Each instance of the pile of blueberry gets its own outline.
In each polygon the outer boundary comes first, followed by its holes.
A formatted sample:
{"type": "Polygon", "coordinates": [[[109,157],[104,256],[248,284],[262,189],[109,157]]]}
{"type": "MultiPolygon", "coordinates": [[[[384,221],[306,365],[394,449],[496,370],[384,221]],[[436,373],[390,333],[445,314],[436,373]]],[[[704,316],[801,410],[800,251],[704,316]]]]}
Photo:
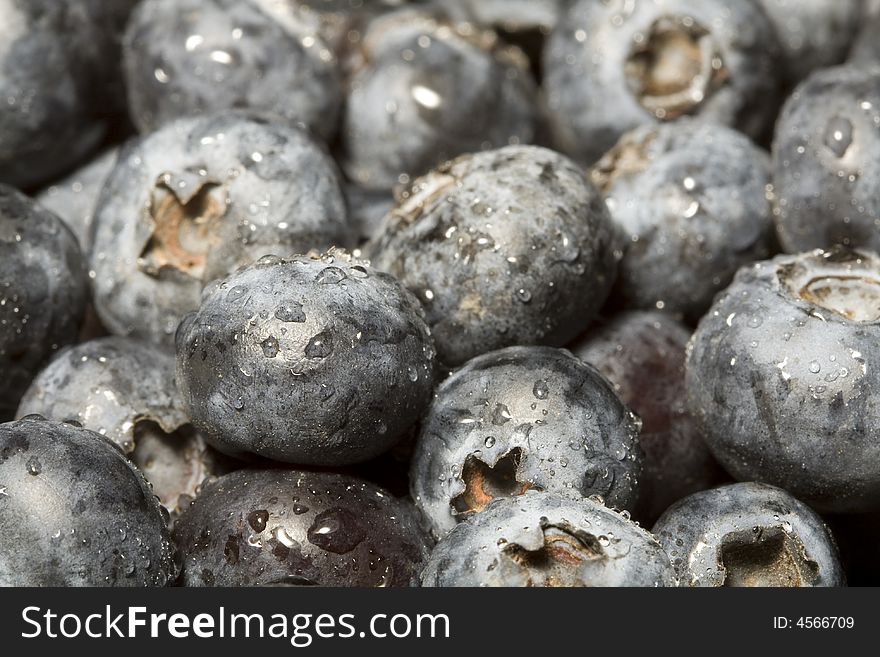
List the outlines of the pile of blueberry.
{"type": "Polygon", "coordinates": [[[880,1],[851,0],[0,0],[0,423],[0,585],[645,586],[835,586],[878,582],[876,543],[880,534],[880,1]]]}

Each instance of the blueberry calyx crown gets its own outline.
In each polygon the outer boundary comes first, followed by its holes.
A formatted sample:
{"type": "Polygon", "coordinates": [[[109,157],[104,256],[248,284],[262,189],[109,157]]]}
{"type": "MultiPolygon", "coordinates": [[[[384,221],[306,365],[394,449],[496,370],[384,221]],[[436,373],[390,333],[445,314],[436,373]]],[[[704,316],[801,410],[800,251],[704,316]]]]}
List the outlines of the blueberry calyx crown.
{"type": "Polygon", "coordinates": [[[653,23],[646,35],[634,42],[625,64],[625,78],[631,92],[642,106],[659,120],[672,120],[694,112],[727,81],[729,74],[716,43],[709,30],[689,16],[662,16],[653,23]]]}
{"type": "Polygon", "coordinates": [[[777,272],[779,283],[787,294],[814,307],[820,315],[828,312],[852,322],[869,323],[880,321],[880,261],[872,255],[839,247],[828,251],[815,251],[780,266],[777,272]]]}

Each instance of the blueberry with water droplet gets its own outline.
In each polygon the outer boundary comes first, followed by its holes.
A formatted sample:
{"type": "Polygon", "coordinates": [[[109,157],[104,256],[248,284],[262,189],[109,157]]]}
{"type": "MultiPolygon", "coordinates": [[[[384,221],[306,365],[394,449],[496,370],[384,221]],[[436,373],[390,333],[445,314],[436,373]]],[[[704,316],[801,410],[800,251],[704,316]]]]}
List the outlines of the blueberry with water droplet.
{"type": "Polygon", "coordinates": [[[0,420],[13,411],[38,370],[55,351],[76,341],[88,300],[88,283],[84,259],[75,237],[58,218],[12,188],[0,184],[0,372],[0,420]]]}
{"type": "Polygon", "coordinates": [[[204,297],[201,308],[182,324],[177,336],[178,384],[193,421],[220,450],[233,454],[253,453],[280,461],[312,465],[346,465],[364,461],[391,448],[416,421],[430,400],[435,370],[433,344],[418,303],[398,282],[339,250],[322,257],[315,255],[254,264],[237,272],[204,297]],[[247,302],[232,302],[223,289],[244,288],[247,302]],[[326,285],[321,275],[329,269],[340,272],[335,284],[326,285]],[[291,321],[286,309],[296,309],[294,320],[301,312],[308,322],[291,321]],[[369,275],[348,275],[356,267],[369,275]]]}
{"type": "MultiPolygon", "coordinates": [[[[320,22],[291,3],[282,10],[263,0],[144,0],[128,24],[124,47],[124,64],[131,117],[143,133],[147,133],[176,118],[230,109],[243,109],[277,116],[292,124],[304,123],[329,140],[334,135],[342,101],[341,73],[334,54],[320,33],[320,22]]],[[[254,160],[259,162],[262,152],[254,150],[254,160]]]]}
{"type": "Polygon", "coordinates": [[[773,178],[777,208],[776,225],[782,247],[792,253],[837,245],[880,250],[880,86],[880,70],[869,67],[846,66],[817,71],[798,87],[785,105],[778,121],[773,144],[773,178]]]}
{"type": "Polygon", "coordinates": [[[235,467],[235,462],[211,449],[190,424],[179,398],[175,382],[175,361],[172,354],[132,339],[112,336],[83,343],[60,352],[34,380],[22,399],[17,412],[18,417],[36,414],[99,432],[122,448],[142,471],[165,508],[174,515],[197,493],[199,487],[206,478],[224,473],[235,467]]]}
{"type": "Polygon", "coordinates": [[[324,586],[407,586],[417,574],[429,551],[430,543],[412,503],[396,498],[376,486],[347,475],[279,469],[259,470],[248,469],[227,475],[210,483],[174,526],[174,540],[180,550],[183,564],[182,583],[187,586],[250,586],[290,583],[291,579],[324,586]],[[205,581],[201,574],[206,569],[212,573],[211,581],[205,581]]]}
{"type": "Polygon", "coordinates": [[[441,384],[421,426],[411,464],[410,480],[413,497],[430,522],[435,536],[442,537],[460,521],[483,511],[494,498],[522,495],[527,490],[543,490],[579,498],[599,493],[618,508],[632,508],[637,498],[642,455],[638,445],[639,421],[626,409],[607,381],[594,369],[563,350],[544,347],[513,347],[485,354],[470,361],[441,384]],[[564,458],[567,465],[557,470],[554,466],[564,458]],[[623,460],[616,455],[618,447],[625,451],[623,460]],[[463,424],[462,417],[473,420],[463,424]]]}
{"type": "Polygon", "coordinates": [[[0,425],[0,520],[0,586],[166,586],[175,581],[178,570],[170,538],[160,506],[143,476],[124,456],[119,448],[98,433],[32,416],[25,419],[0,425]],[[144,561],[133,571],[127,566],[138,561],[144,561]]]}
{"type": "Polygon", "coordinates": [[[354,52],[346,112],[343,121],[343,166],[350,179],[366,189],[388,190],[401,181],[418,177],[446,160],[467,153],[517,143],[529,143],[534,139],[537,114],[535,86],[528,69],[528,62],[519,50],[505,45],[494,32],[470,24],[459,25],[434,17],[430,12],[413,9],[393,13],[370,22],[363,36],[361,49],[354,52]]]}
{"type": "Polygon", "coordinates": [[[753,2],[727,2],[723,0],[655,0],[651,2],[600,2],[581,0],[571,3],[548,40],[543,59],[544,82],[555,146],[588,166],[600,158],[625,132],[645,123],[670,122],[687,115],[706,122],[731,126],[756,138],[761,136],[772,123],[777,109],[782,66],[777,65],[778,37],[766,14],[753,2]]]}
{"type": "Polygon", "coordinates": [[[383,232],[367,247],[375,267],[393,274],[423,300],[441,361],[452,367],[489,350],[520,344],[565,345],[588,325],[604,302],[616,275],[618,236],[600,194],[574,163],[557,153],[538,147],[513,146],[456,159],[415,182],[388,217],[383,232]]]}
{"type": "Polygon", "coordinates": [[[705,312],[716,293],[728,285],[739,267],[772,255],[775,241],[772,208],[766,192],[770,181],[770,157],[741,133],[725,127],[684,118],[674,123],[642,126],[624,135],[591,171],[591,179],[603,193],[612,218],[626,238],[617,281],[610,298],[613,306],[646,310],[657,308],[695,320],[705,312]]]}
{"type": "Polygon", "coordinates": [[[679,501],[663,514],[652,530],[673,560],[681,586],[700,587],[812,587],[844,586],[845,579],[836,543],[829,529],[818,514],[784,490],[761,483],[738,483],[696,493],[679,501]]]}
{"type": "MultiPolygon", "coordinates": [[[[197,308],[203,291],[238,268],[270,254],[286,255],[348,244],[352,237],[336,165],[325,151],[305,130],[233,112],[177,120],[127,145],[108,178],[94,217],[91,257],[95,309],[109,332],[169,346],[182,317],[197,308]],[[259,164],[245,165],[256,150],[263,154],[259,164]]],[[[287,304],[277,303],[266,312],[280,313],[292,322],[304,321],[294,300],[287,304]]],[[[242,305],[249,301],[244,291],[231,284],[223,292],[242,305]]]]}
{"type": "Polygon", "coordinates": [[[517,498],[496,500],[482,513],[475,515],[458,525],[435,547],[420,576],[421,585],[429,587],[591,587],[632,586],[643,587],[676,586],[676,577],[668,556],[651,534],[623,516],[590,499],[575,500],[550,493],[530,491],[517,498]]]}
{"type": "Polygon", "coordinates": [[[874,409],[880,402],[880,364],[875,346],[880,338],[880,259],[872,252],[839,248],[777,258],[743,268],[700,323],[689,346],[686,378],[690,409],[716,458],[739,481],[762,481],[779,486],[821,511],[850,512],[880,510],[880,447],[873,438],[874,409]],[[749,321],[752,317],[763,317],[758,341],[749,321]]]}

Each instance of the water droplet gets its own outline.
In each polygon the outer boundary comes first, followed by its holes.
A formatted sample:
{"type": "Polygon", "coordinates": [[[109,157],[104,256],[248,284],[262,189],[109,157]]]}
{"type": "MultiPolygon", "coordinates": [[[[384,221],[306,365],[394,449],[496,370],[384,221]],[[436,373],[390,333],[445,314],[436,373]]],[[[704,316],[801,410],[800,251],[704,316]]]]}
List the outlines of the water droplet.
{"type": "Polygon", "coordinates": [[[290,322],[301,323],[307,320],[302,308],[302,304],[294,301],[290,301],[282,305],[281,305],[276,308],[275,315],[276,319],[283,322],[290,322]]]}
{"type": "Polygon", "coordinates": [[[820,366],[819,362],[814,360],[810,362],[809,367],[809,371],[814,374],[819,373],[821,369],[821,364],[820,366]]]}
{"type": "Polygon", "coordinates": [[[242,286],[236,286],[229,290],[226,296],[227,300],[234,302],[240,301],[244,297],[247,292],[246,288],[242,286]]]}
{"type": "Polygon", "coordinates": [[[492,448],[496,443],[496,439],[492,436],[487,436],[484,442],[485,447],[490,448],[492,448]]]}
{"type": "Polygon", "coordinates": [[[247,519],[248,523],[254,531],[259,533],[265,530],[269,517],[269,512],[266,510],[257,510],[248,514],[247,519]]]}
{"type": "Polygon", "coordinates": [[[352,550],[363,541],[366,536],[366,532],[359,520],[353,513],[345,509],[334,507],[317,515],[307,533],[309,542],[324,550],[338,554],[344,554],[352,550]]]}
{"type": "Polygon", "coordinates": [[[33,457],[28,460],[26,465],[28,473],[33,476],[39,475],[42,471],[42,466],[40,462],[36,457],[33,457]]]}
{"type": "Polygon", "coordinates": [[[346,274],[341,268],[330,266],[332,267],[327,267],[321,271],[315,279],[318,284],[337,284],[347,278],[346,274]]]}
{"type": "Polygon", "coordinates": [[[838,158],[842,158],[846,153],[853,141],[853,124],[847,119],[842,117],[836,116],[829,121],[826,127],[824,138],[824,143],[838,158]]]}
{"type": "Polygon", "coordinates": [[[304,351],[305,355],[311,359],[321,359],[326,358],[331,354],[333,349],[332,336],[326,332],[322,332],[311,338],[304,351]]]}
{"type": "Polygon", "coordinates": [[[491,420],[493,424],[499,426],[504,424],[511,420],[512,416],[509,409],[505,404],[497,403],[493,411],[491,420]]]}
{"type": "Polygon", "coordinates": [[[408,366],[407,371],[408,377],[411,382],[417,382],[419,377],[418,369],[412,366],[408,366]]]}
{"type": "Polygon", "coordinates": [[[549,395],[549,388],[545,380],[539,380],[534,383],[533,390],[533,394],[537,399],[542,400],[546,400],[549,395]]]}
{"type": "Polygon", "coordinates": [[[532,300],[532,295],[530,291],[524,288],[520,288],[516,290],[516,297],[520,302],[524,303],[528,303],[532,300]]]}
{"type": "Polygon", "coordinates": [[[271,336],[261,342],[262,351],[267,358],[275,358],[279,352],[279,346],[278,342],[275,338],[271,336]]]}

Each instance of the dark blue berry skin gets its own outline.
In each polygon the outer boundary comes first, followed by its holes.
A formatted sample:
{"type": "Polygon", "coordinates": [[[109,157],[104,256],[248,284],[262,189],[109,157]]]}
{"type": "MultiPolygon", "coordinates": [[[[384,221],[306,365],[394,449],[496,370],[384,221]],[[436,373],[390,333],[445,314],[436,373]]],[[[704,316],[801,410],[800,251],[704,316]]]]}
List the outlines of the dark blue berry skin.
{"type": "Polygon", "coordinates": [[[639,483],[639,497],[637,505],[629,507],[635,519],[648,527],[674,502],[692,493],[709,488],[722,480],[723,474],[706,446],[698,426],[688,409],[685,382],[685,364],[686,348],[691,331],[665,313],[633,311],[621,314],[596,327],[571,348],[574,355],[595,367],[610,382],[615,393],[643,422],[639,442],[644,454],[644,467],[639,483]]]}
{"type": "Polygon", "coordinates": [[[246,109],[274,114],[292,123],[303,122],[325,138],[333,137],[342,100],[342,88],[336,57],[319,34],[315,21],[290,6],[279,20],[262,0],[143,0],[129,23],[124,45],[126,78],[132,117],[142,132],[148,132],[176,118],[231,109],[246,109]]]}
{"type": "Polygon", "coordinates": [[[428,587],[647,587],[676,586],[675,574],[667,556],[655,538],[623,515],[589,499],[576,500],[547,493],[529,491],[521,496],[496,500],[484,511],[459,524],[435,547],[421,574],[421,585],[428,587]]]}
{"type": "Polygon", "coordinates": [[[816,248],[827,248],[836,244],[880,250],[880,131],[880,69],[850,66],[817,71],[798,87],[786,103],[777,124],[773,145],[773,179],[778,204],[777,229],[782,247],[788,252],[795,253],[816,248]]]}
{"type": "Polygon", "coordinates": [[[0,586],[166,586],[176,579],[177,571],[172,544],[160,506],[145,479],[114,444],[97,434],[71,425],[52,422],[33,416],[0,426],[0,586]]]}
{"type": "Polygon", "coordinates": [[[479,354],[507,346],[541,344],[564,346],[587,326],[604,303],[616,275],[618,238],[599,191],[585,179],[584,172],[564,156],[539,147],[515,146],[458,158],[415,182],[388,217],[382,234],[367,247],[375,266],[396,276],[423,302],[442,363],[456,366],[479,354]]]}
{"type": "Polygon", "coordinates": [[[604,194],[611,216],[624,236],[624,253],[611,299],[616,306],[647,310],[656,308],[696,321],[707,310],[715,294],[727,286],[740,266],[771,256],[775,242],[772,208],[769,196],[770,157],[742,134],[726,127],[684,118],[674,123],[642,126],[624,135],[614,148],[602,158],[590,174],[593,181],[604,194]]]}
{"type": "Polygon", "coordinates": [[[443,537],[459,522],[479,512],[494,498],[520,495],[530,488],[578,498],[599,495],[612,507],[631,509],[638,497],[642,455],[638,442],[640,423],[614,393],[607,381],[594,369],[563,350],[546,347],[510,347],[474,358],[441,384],[421,427],[412,461],[410,478],[413,498],[429,520],[435,537],[443,537]]]}
{"type": "Polygon", "coordinates": [[[118,154],[118,148],[111,148],[65,178],[52,184],[35,197],[39,204],[59,217],[75,235],[83,252],[87,254],[90,248],[91,228],[100,195],[106,180],[115,166],[118,154]]]}
{"type": "Polygon", "coordinates": [[[764,11],[751,0],[731,3],[720,0],[658,0],[654,2],[610,3],[581,0],[573,3],[548,40],[544,60],[544,81],[556,146],[584,164],[592,164],[626,132],[644,123],[669,121],[685,115],[738,128],[753,137],[761,136],[775,117],[779,67],[776,60],[777,37],[764,11]]]}
{"type": "Polygon", "coordinates": [[[876,347],[880,332],[880,261],[873,253],[836,250],[775,258],[743,269],[700,323],[688,349],[687,382],[690,410],[700,423],[708,445],[720,462],[736,479],[763,481],[785,489],[819,510],[853,512],[880,509],[880,444],[875,440],[877,409],[880,399],[880,368],[876,347]]]}
{"type": "Polygon", "coordinates": [[[676,503],[659,520],[652,530],[670,556],[682,587],[830,587],[846,585],[835,540],[826,524],[813,510],[782,489],[759,483],[738,483],[696,493],[676,503]]]}
{"type": "Polygon", "coordinates": [[[782,59],[788,70],[788,82],[796,83],[804,78],[814,70],[839,64],[844,61],[861,24],[863,3],[859,0],[758,0],[771,22],[779,38],[782,59]]]}
{"type": "Polygon", "coordinates": [[[92,228],[91,264],[95,307],[109,332],[170,346],[181,317],[197,308],[205,285],[267,254],[289,255],[345,244],[353,238],[335,165],[324,149],[303,130],[234,112],[191,119],[182,119],[125,146],[101,194],[92,228]]]}
{"type": "Polygon", "coordinates": [[[200,309],[182,322],[177,335],[177,383],[194,424],[205,431],[219,450],[235,455],[246,451],[284,462],[312,465],[341,466],[364,461],[390,449],[418,419],[430,401],[434,378],[434,347],[417,300],[396,281],[341,252],[282,260],[270,255],[206,290],[200,309]]]}
{"type": "Polygon", "coordinates": [[[431,545],[412,503],[397,499],[372,484],[342,474],[275,469],[271,470],[241,470],[211,482],[175,524],[174,539],[183,560],[182,583],[186,586],[312,585],[334,587],[367,587],[408,586],[418,573],[431,545]]]}
{"type": "Polygon", "coordinates": [[[0,372],[0,418],[14,410],[34,375],[53,352],[75,341],[88,303],[88,286],[85,263],[75,237],[58,218],[12,188],[0,184],[0,372]]]}
{"type": "Polygon", "coordinates": [[[60,352],[34,380],[20,403],[17,416],[40,415],[52,420],[74,423],[105,436],[119,446],[140,469],[150,483],[154,493],[169,512],[175,514],[192,497],[207,478],[227,472],[232,466],[230,460],[214,452],[191,426],[176,388],[174,356],[154,346],[127,338],[112,336],[83,343],[60,352]]]}
{"type": "Polygon", "coordinates": [[[3,100],[3,110],[0,114],[0,182],[23,188],[35,187],[64,172],[97,147],[105,133],[105,127],[94,114],[91,104],[108,63],[101,61],[100,34],[93,15],[92,0],[1,0],[0,14],[3,18],[3,43],[0,49],[0,96],[3,100]]]}
{"type": "Polygon", "coordinates": [[[536,90],[526,59],[520,51],[503,45],[494,32],[453,24],[414,10],[401,10],[370,22],[352,68],[343,127],[343,168],[350,179],[364,188],[387,190],[400,183],[408,182],[450,159],[466,153],[518,143],[530,143],[534,136],[537,111],[535,106],[536,90]]]}

